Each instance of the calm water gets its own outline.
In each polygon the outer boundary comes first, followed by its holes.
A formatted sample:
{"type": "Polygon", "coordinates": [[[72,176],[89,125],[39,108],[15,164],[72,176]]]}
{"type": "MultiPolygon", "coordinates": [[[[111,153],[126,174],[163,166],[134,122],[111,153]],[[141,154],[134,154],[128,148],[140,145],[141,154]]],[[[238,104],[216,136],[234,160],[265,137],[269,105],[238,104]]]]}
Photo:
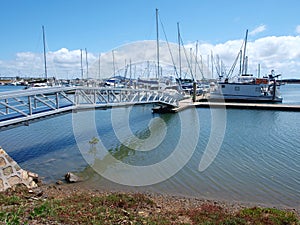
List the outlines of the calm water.
{"type": "MultiPolygon", "coordinates": [[[[86,180],[83,184],[92,188],[107,189],[124,189],[155,192],[211,198],[272,204],[300,208],[300,112],[289,112],[254,110],[227,110],[225,136],[218,154],[210,166],[202,172],[198,171],[199,164],[208,142],[211,132],[211,110],[198,108],[195,112],[200,124],[199,137],[195,151],[186,165],[177,173],[166,181],[144,187],[132,187],[116,184],[102,177],[89,168],[78,147],[74,136],[72,122],[72,114],[65,115],[33,123],[27,127],[23,126],[0,132],[0,144],[23,168],[38,173],[47,182],[52,182],[62,178],[67,171],[81,172],[86,180]]],[[[148,138],[150,134],[148,126],[149,122],[155,118],[163,119],[166,125],[166,134],[161,144],[151,151],[145,152],[135,151],[121,143],[116,136],[111,122],[112,110],[100,110],[95,112],[96,129],[104,146],[116,158],[126,163],[138,166],[145,166],[160,162],[169,156],[178,143],[181,132],[180,119],[180,114],[153,115],[151,111],[152,105],[146,106],[136,106],[132,108],[118,108],[119,113],[130,111],[129,116],[130,128],[135,135],[141,138],[148,138]]],[[[300,85],[286,85],[281,87],[284,103],[293,104],[300,104],[300,85]]],[[[80,125],[83,134],[92,139],[93,135],[87,123],[80,125]]],[[[193,110],[185,110],[184,114],[195,120],[195,114],[193,110]]],[[[162,132],[159,126],[152,129],[158,133],[162,132]]],[[[129,138],[128,142],[133,146],[134,139],[129,138]]],[[[188,149],[183,148],[182,153],[188,152],[188,149]]],[[[3,87],[7,90],[13,87],[3,87]]],[[[78,112],[82,115],[88,112],[78,112]]],[[[194,121],[187,125],[192,126],[194,121]]]]}

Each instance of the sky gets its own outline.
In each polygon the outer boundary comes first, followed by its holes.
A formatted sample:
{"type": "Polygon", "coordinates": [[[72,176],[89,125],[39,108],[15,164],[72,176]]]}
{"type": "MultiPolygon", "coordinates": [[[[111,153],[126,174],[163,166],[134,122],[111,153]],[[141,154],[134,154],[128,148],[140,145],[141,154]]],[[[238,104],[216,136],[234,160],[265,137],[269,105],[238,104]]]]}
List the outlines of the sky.
{"type": "Polygon", "coordinates": [[[48,76],[54,76],[58,78],[74,78],[81,77],[81,52],[83,56],[83,68],[85,77],[108,77],[121,68],[127,68],[128,63],[136,64],[145,61],[156,61],[156,48],[154,44],[156,39],[156,22],[155,9],[159,9],[159,39],[163,42],[171,43],[171,50],[165,45],[160,49],[162,64],[170,64],[174,61],[178,68],[177,37],[177,23],[179,23],[181,36],[184,48],[182,58],[187,58],[192,55],[190,64],[197,59],[202,62],[197,73],[195,68],[195,77],[201,71],[203,76],[209,76],[212,54],[215,61],[218,57],[226,71],[230,69],[241,47],[247,28],[249,32],[247,45],[248,65],[248,72],[257,75],[259,63],[261,75],[268,74],[272,68],[284,78],[300,78],[300,19],[299,15],[300,1],[296,0],[253,0],[249,1],[195,0],[177,1],[169,0],[24,0],[0,0],[1,13],[0,18],[0,76],[44,77],[42,25],[45,29],[48,76]]]}

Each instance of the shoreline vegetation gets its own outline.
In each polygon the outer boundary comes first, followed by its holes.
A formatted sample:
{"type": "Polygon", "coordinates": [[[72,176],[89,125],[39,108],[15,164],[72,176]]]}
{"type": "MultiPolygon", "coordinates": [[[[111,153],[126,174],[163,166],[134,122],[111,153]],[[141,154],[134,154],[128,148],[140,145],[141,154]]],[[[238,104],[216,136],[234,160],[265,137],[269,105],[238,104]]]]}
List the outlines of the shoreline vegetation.
{"type": "Polygon", "coordinates": [[[127,192],[118,192],[98,190],[91,190],[81,186],[80,183],[68,183],[40,185],[40,187],[30,190],[23,186],[19,185],[0,194],[0,224],[167,224],[265,224],[300,224],[300,213],[295,209],[291,209],[275,207],[263,207],[250,204],[237,202],[229,202],[214,200],[201,199],[188,197],[172,196],[162,194],[127,192]]]}

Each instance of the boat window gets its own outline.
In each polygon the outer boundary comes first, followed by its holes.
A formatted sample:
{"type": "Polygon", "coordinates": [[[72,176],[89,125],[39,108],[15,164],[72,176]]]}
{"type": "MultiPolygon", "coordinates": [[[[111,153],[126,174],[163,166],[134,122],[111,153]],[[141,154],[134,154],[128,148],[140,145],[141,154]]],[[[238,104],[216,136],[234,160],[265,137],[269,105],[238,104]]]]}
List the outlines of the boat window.
{"type": "Polygon", "coordinates": [[[240,87],[236,86],[238,87],[235,87],[235,91],[240,91],[240,87]]]}
{"type": "Polygon", "coordinates": [[[225,88],[225,85],[221,85],[222,88],[225,88]]]}

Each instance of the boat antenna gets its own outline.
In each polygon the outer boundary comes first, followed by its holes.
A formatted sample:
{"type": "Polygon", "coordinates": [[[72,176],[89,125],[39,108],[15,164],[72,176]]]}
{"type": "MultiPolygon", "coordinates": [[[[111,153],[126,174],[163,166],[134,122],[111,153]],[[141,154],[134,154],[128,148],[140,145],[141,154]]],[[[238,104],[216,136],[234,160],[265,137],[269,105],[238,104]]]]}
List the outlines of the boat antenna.
{"type": "Polygon", "coordinates": [[[47,69],[46,58],[46,54],[45,39],[45,35],[44,26],[42,26],[43,36],[43,44],[44,58],[44,63],[45,77],[46,81],[47,79],[47,69]]]}

